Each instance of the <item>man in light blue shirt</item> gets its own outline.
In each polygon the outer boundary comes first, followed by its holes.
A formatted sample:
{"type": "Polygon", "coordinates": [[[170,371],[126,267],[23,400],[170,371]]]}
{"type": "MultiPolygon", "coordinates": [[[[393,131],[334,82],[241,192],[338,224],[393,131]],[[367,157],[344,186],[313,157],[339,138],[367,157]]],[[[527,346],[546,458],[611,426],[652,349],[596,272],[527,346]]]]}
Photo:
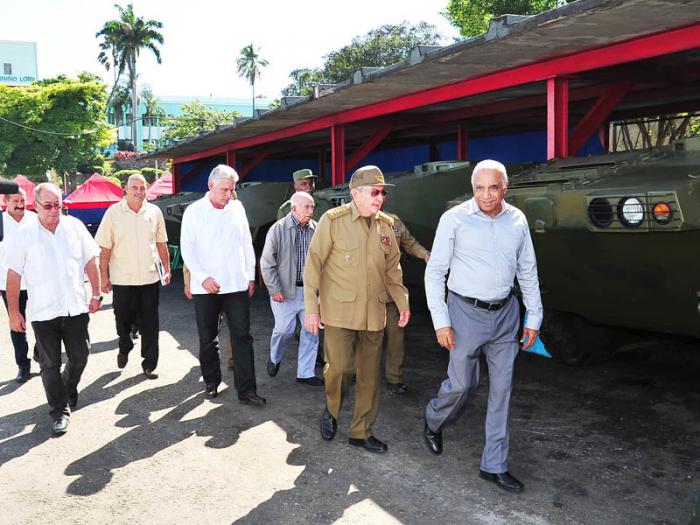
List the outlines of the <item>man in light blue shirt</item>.
{"type": "Polygon", "coordinates": [[[504,201],[508,185],[506,169],[499,161],[485,160],[475,166],[472,176],[473,198],[443,214],[439,223],[425,275],[425,285],[427,300],[439,344],[450,351],[448,378],[443,381],[437,396],[427,404],[424,440],[432,453],[442,454],[442,427],[458,416],[469,396],[479,384],[479,356],[483,351],[489,368],[489,395],[485,429],[486,441],[481,461],[480,476],[511,492],[522,492],[524,485],[509,474],[507,461],[509,442],[508,425],[513,366],[519,347],[517,335],[520,320],[518,303],[512,291],[516,276],[527,312],[527,319],[522,338],[523,349],[530,348],[537,338],[543,315],[534,250],[526,218],[522,212],[504,201]],[[449,270],[448,297],[445,303],[445,277],[449,270]]]}

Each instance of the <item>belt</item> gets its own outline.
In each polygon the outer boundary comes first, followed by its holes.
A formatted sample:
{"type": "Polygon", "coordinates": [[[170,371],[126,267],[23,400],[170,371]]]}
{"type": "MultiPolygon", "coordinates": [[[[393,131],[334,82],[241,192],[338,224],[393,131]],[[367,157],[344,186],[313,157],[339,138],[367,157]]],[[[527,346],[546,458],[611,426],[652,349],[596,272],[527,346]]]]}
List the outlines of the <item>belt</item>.
{"type": "Polygon", "coordinates": [[[303,284],[304,286],[303,280],[300,280],[296,281],[296,286],[299,287],[303,287],[303,284]]]}
{"type": "Polygon", "coordinates": [[[491,303],[479,300],[479,299],[467,297],[461,295],[454,292],[451,292],[461,299],[472,306],[490,311],[496,311],[502,308],[509,300],[512,294],[512,290],[505,298],[500,301],[491,303]]]}

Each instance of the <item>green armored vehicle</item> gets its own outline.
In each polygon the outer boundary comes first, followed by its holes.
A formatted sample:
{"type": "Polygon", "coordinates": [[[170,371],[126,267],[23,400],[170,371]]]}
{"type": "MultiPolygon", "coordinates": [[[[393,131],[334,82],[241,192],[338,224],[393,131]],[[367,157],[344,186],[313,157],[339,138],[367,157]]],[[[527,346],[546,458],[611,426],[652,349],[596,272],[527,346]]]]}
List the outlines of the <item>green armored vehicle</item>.
{"type": "MultiPolygon", "coordinates": [[[[620,327],[700,338],[700,137],[677,141],[667,148],[560,160],[511,177],[506,200],[526,213],[536,251],[545,315],[542,338],[550,352],[565,363],[576,364],[605,360],[616,347],[615,331],[605,327],[620,327]]],[[[454,205],[472,196],[468,195],[450,203],[454,205]]]]}
{"type": "MultiPolygon", "coordinates": [[[[265,240],[265,236],[271,224],[275,222],[277,211],[281,203],[285,201],[290,193],[291,184],[287,182],[244,182],[236,184],[236,192],[238,197],[244,205],[256,253],[260,253],[265,240]]],[[[158,199],[152,202],[161,209],[164,216],[168,238],[170,244],[179,244],[181,224],[183,214],[188,205],[204,196],[204,192],[184,192],[171,196],[158,199]]]]}

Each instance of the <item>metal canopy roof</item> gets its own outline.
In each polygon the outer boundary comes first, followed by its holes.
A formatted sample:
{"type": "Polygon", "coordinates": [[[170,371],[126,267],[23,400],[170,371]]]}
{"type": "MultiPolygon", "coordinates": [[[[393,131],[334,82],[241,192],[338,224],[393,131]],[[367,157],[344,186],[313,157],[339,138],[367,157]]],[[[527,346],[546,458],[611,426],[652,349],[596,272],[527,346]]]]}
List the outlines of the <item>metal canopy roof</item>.
{"type": "Polygon", "coordinates": [[[613,81],[630,80],[635,87],[612,116],[637,116],[652,107],[680,110],[700,109],[700,26],[700,0],[581,0],[529,18],[505,15],[493,21],[486,34],[445,47],[420,47],[414,50],[408,60],[385,68],[361,68],[349,81],[308,97],[292,97],[283,107],[176,144],[148,155],[152,158],[172,158],[180,162],[222,153],[228,149],[241,151],[273,142],[279,151],[305,145],[312,147],[329,141],[328,127],[337,124],[346,125],[348,145],[371,133],[373,128],[388,124],[403,129],[391,139],[414,136],[444,135],[444,122],[469,119],[469,136],[544,126],[546,111],[546,79],[555,75],[570,75],[570,110],[572,117],[583,114],[589,106],[581,103],[598,97],[613,81]],[[653,35],[645,44],[648,58],[641,60],[625,42],[645,36],[665,33],[677,30],[655,53],[653,35]],[[595,52],[619,43],[614,53],[595,52]],[[522,72],[522,81],[510,78],[522,72]],[[673,53],[676,40],[678,52],[673,53]]]}

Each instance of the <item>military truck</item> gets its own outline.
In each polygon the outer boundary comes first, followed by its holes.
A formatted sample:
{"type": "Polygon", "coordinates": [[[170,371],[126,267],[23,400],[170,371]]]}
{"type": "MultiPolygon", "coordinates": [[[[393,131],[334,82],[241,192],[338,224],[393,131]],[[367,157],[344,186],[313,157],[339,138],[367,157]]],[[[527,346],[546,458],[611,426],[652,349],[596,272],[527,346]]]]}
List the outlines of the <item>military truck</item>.
{"type": "MultiPolygon", "coordinates": [[[[672,334],[700,339],[700,137],[676,141],[666,148],[559,160],[511,177],[506,201],[522,210],[527,215],[536,251],[545,315],[541,337],[550,352],[561,361],[575,365],[604,360],[609,357],[619,343],[620,331],[609,329],[614,327],[672,334]]],[[[454,205],[472,197],[468,194],[450,203],[454,205]]]]}

